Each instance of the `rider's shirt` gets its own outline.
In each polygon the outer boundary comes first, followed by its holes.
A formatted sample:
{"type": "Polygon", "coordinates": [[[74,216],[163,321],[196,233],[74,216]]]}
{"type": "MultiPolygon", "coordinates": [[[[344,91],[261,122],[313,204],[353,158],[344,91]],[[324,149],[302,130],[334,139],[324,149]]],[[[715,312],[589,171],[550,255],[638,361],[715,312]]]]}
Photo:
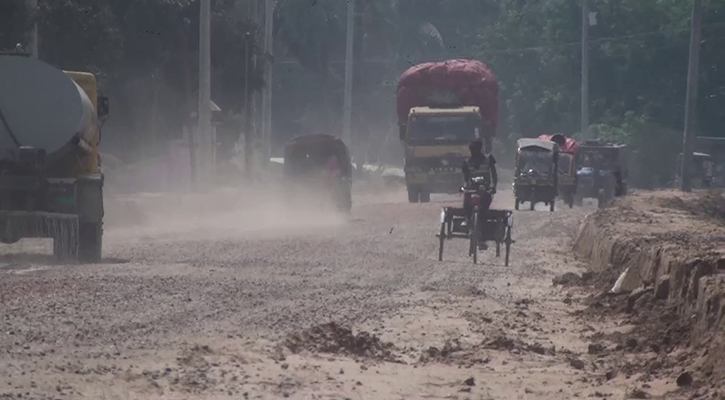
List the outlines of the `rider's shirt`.
{"type": "Polygon", "coordinates": [[[471,178],[480,176],[484,177],[486,187],[490,188],[492,183],[491,178],[491,172],[495,167],[495,158],[491,155],[486,156],[486,155],[481,154],[479,155],[474,155],[465,162],[462,167],[462,171],[464,176],[464,180],[467,186],[471,178]]]}

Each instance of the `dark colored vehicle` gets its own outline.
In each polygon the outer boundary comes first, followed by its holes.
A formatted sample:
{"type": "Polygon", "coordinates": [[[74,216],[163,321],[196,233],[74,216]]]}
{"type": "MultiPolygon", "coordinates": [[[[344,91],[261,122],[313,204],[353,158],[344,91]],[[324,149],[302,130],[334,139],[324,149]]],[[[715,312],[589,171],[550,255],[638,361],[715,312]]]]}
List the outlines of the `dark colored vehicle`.
{"type": "Polygon", "coordinates": [[[552,141],[535,139],[519,139],[514,182],[515,209],[518,210],[521,203],[530,201],[530,210],[534,211],[536,203],[543,202],[550,207],[550,211],[554,212],[555,204],[558,193],[558,168],[559,146],[552,141]]]}
{"type": "Polygon", "coordinates": [[[324,134],[300,136],[289,141],[285,147],[284,154],[284,173],[285,187],[289,190],[296,190],[303,189],[310,190],[314,193],[321,192],[327,192],[339,211],[350,212],[352,205],[351,195],[352,179],[352,166],[348,149],[342,140],[333,136],[324,134]]]}
{"type": "Polygon", "coordinates": [[[505,266],[509,265],[510,248],[512,243],[513,213],[509,210],[481,209],[483,202],[482,196],[492,196],[492,194],[482,189],[485,179],[481,177],[473,177],[473,186],[461,190],[464,195],[464,203],[470,206],[458,208],[452,207],[443,207],[440,218],[439,246],[439,261],[442,261],[445,241],[455,238],[469,239],[469,255],[476,265],[478,258],[478,252],[482,245],[489,241],[496,242],[496,257],[500,257],[502,244],[505,246],[505,266]]]}
{"type": "Polygon", "coordinates": [[[712,162],[712,170],[713,168],[711,187],[716,188],[721,188],[725,187],[725,138],[721,137],[697,137],[695,144],[695,151],[704,154],[710,155],[712,162]]]}
{"type": "MultiPolygon", "coordinates": [[[[712,158],[709,154],[694,152],[690,172],[692,187],[695,188],[711,188],[713,185],[713,162],[712,158]]],[[[675,183],[675,187],[679,187],[682,161],[682,154],[678,154],[678,159],[675,183]]]]}
{"type": "Polygon", "coordinates": [[[10,244],[25,238],[47,238],[53,240],[53,253],[59,259],[76,259],[86,262],[99,262],[102,258],[103,219],[104,215],[103,200],[104,177],[98,152],[102,124],[109,114],[108,98],[98,94],[96,76],[88,72],[64,71],[20,53],[0,54],[0,177],[0,242],[10,244]]]}
{"type": "Polygon", "coordinates": [[[597,198],[600,208],[605,208],[615,197],[626,196],[628,189],[628,179],[629,173],[627,163],[627,146],[599,141],[586,141],[579,148],[577,155],[577,164],[579,168],[577,172],[577,188],[575,203],[580,206],[585,198],[597,198]]]}

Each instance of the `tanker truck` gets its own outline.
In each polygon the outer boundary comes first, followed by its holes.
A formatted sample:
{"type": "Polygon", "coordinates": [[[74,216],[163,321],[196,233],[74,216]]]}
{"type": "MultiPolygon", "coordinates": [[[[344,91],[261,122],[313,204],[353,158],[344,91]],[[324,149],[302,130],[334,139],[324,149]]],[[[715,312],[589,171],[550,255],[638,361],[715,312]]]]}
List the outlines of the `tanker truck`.
{"type": "Polygon", "coordinates": [[[486,65],[478,61],[466,60],[450,60],[443,62],[422,64],[412,67],[401,76],[397,90],[397,110],[400,139],[405,147],[405,177],[409,202],[430,202],[430,193],[457,193],[462,182],[461,167],[469,152],[468,145],[478,138],[484,143],[485,153],[490,153],[497,126],[498,106],[498,82],[486,65]]]}
{"type": "Polygon", "coordinates": [[[8,244],[16,242],[23,238],[49,238],[53,240],[53,254],[60,259],[79,259],[88,263],[101,260],[104,208],[102,190],[104,181],[99,159],[100,123],[108,115],[108,99],[98,95],[95,76],[89,73],[63,71],[26,55],[13,53],[0,55],[0,242],[8,244]]]}

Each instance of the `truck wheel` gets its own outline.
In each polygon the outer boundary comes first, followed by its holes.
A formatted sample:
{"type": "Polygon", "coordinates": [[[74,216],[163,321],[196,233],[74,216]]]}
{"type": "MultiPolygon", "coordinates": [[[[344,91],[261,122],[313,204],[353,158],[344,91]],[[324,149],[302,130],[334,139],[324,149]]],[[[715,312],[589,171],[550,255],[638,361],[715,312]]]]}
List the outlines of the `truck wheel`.
{"type": "Polygon", "coordinates": [[[550,212],[554,212],[555,210],[555,200],[552,200],[549,205],[550,211],[550,212]]]}
{"type": "Polygon", "coordinates": [[[420,202],[423,203],[429,203],[430,201],[430,192],[426,189],[422,189],[420,192],[420,202]]]}
{"type": "Polygon", "coordinates": [[[78,256],[81,261],[92,263],[100,262],[102,257],[102,233],[103,235],[102,223],[82,223],[79,225],[78,250],[78,256]]]}
{"type": "Polygon", "coordinates": [[[408,187],[407,192],[408,190],[408,199],[410,203],[418,203],[419,196],[419,192],[415,188],[411,187],[408,187]]]}

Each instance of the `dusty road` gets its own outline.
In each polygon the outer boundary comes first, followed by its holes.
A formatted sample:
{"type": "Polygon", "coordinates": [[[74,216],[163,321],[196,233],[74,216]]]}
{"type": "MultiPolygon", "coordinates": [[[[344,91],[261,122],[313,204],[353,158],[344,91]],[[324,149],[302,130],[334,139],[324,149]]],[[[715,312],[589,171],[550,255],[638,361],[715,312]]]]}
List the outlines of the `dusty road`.
{"type": "MultiPolygon", "coordinates": [[[[482,255],[483,265],[473,265],[466,256],[467,242],[450,242],[443,262],[437,262],[437,222],[441,204],[458,204],[458,198],[442,196],[425,205],[406,204],[402,192],[357,197],[351,220],[317,214],[311,210],[284,211],[270,200],[263,204],[228,193],[222,201],[203,201],[205,206],[160,201],[147,226],[123,226],[125,215],[106,231],[104,264],[51,266],[48,245],[29,242],[3,247],[0,261],[0,398],[61,399],[224,399],[228,398],[361,399],[564,399],[592,396],[622,398],[634,377],[603,378],[605,371],[587,351],[589,331],[605,329],[571,315],[579,307],[566,290],[552,287],[552,277],[583,267],[569,254],[572,240],[586,211],[580,209],[545,212],[517,211],[511,266],[507,267],[489,251],[482,255]]],[[[512,208],[511,193],[500,193],[493,206],[512,208]]],[[[652,381],[652,393],[668,389],[652,381]]]]}

